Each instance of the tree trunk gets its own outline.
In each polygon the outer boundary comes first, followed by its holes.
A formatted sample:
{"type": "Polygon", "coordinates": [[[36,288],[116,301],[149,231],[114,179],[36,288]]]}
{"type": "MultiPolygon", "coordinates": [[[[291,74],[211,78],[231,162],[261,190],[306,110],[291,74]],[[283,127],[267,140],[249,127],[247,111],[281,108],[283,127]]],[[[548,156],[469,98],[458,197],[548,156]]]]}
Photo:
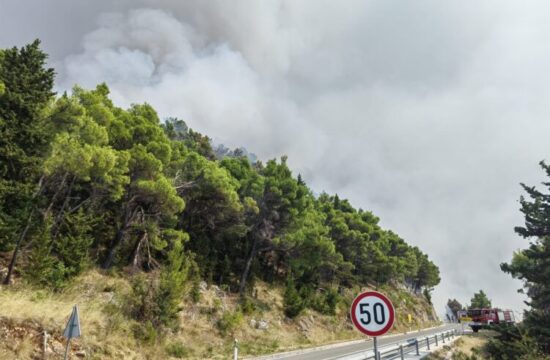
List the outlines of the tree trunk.
{"type": "Polygon", "coordinates": [[[247,259],[244,270],[241,276],[239,288],[239,292],[242,296],[243,295],[246,289],[246,285],[250,271],[252,263],[255,257],[257,252],[257,248],[259,241],[258,236],[254,236],[252,246],[248,256],[247,259]]]}
{"type": "Polygon", "coordinates": [[[57,198],[63,189],[65,185],[68,175],[68,173],[65,173],[62,178],[61,184],[59,185],[50,202],[46,210],[43,215],[43,218],[46,219],[48,218],[57,199],[57,198]]]}
{"type": "Polygon", "coordinates": [[[8,272],[3,282],[4,285],[9,285],[11,281],[11,278],[13,271],[17,258],[18,253],[22,243],[26,236],[30,227],[31,221],[35,211],[34,207],[33,207],[27,221],[27,223],[17,242],[8,268],[8,272]]]}
{"type": "Polygon", "coordinates": [[[109,251],[105,260],[101,267],[104,269],[108,269],[112,265],[114,258],[115,252],[118,247],[122,241],[130,224],[133,220],[137,212],[138,209],[130,210],[128,205],[126,209],[123,224],[117,232],[113,241],[110,246],[109,251]]]}
{"type": "Polygon", "coordinates": [[[107,256],[102,266],[103,269],[108,269],[112,264],[114,258],[115,252],[116,249],[121,242],[124,237],[126,230],[126,224],[124,224],[117,232],[115,237],[111,245],[107,256]]]}
{"type": "Polygon", "coordinates": [[[69,202],[72,189],[76,179],[77,178],[73,177],[66,193],[64,201],[61,208],[58,213],[53,224],[52,225],[51,231],[52,235],[52,239],[55,239],[58,234],[60,225],[64,215],[69,202]]]}
{"type": "Polygon", "coordinates": [[[132,256],[131,262],[132,264],[132,270],[137,272],[139,259],[140,257],[140,253],[142,245],[147,238],[147,232],[144,232],[144,233],[138,242],[132,256]]]}
{"type": "Polygon", "coordinates": [[[11,278],[15,265],[17,258],[18,253],[22,243],[26,237],[28,232],[30,228],[32,218],[34,214],[35,210],[34,204],[32,202],[39,196],[42,191],[43,187],[43,182],[46,176],[42,175],[39,180],[37,186],[36,190],[31,199],[31,211],[27,220],[25,227],[18,240],[15,248],[8,268],[8,272],[2,284],[9,285],[11,282],[11,278]]]}

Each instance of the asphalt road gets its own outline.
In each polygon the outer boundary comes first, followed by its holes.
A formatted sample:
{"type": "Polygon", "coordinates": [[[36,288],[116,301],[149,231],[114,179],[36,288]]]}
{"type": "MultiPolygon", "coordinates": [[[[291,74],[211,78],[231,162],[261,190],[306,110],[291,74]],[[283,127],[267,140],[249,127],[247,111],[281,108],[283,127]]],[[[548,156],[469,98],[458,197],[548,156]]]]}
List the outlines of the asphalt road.
{"type": "MultiPolygon", "coordinates": [[[[324,360],[335,359],[358,352],[368,350],[373,348],[373,340],[369,339],[364,342],[336,347],[328,349],[314,351],[302,354],[290,354],[276,357],[273,359],[298,360],[324,360]]],[[[437,333],[455,328],[460,328],[458,324],[446,324],[446,325],[432,329],[419,331],[414,331],[409,333],[392,336],[383,336],[378,338],[378,346],[380,347],[384,345],[398,342],[417,337],[423,337],[437,333]]]]}

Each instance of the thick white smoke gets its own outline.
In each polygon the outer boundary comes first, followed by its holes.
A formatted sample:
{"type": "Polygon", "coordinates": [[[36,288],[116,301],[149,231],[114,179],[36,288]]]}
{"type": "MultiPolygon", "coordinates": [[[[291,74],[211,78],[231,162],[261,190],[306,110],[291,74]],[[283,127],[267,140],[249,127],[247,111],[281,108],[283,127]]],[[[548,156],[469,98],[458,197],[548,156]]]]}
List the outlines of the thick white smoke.
{"type": "Polygon", "coordinates": [[[544,16],[547,2],[516,5],[511,0],[453,4],[434,0],[407,3],[393,0],[336,2],[326,0],[298,1],[150,0],[94,1],[81,6],[69,0],[56,0],[44,5],[14,7],[4,0],[0,13],[0,45],[7,46],[39,36],[51,52],[62,81],[59,89],[68,89],[75,83],[89,87],[107,81],[118,104],[149,101],[163,116],[177,116],[187,121],[192,127],[230,146],[244,146],[264,159],[288,153],[291,164],[317,192],[324,190],[350,198],[355,205],[372,210],[382,219],[382,223],[428,253],[441,268],[443,281],[433,296],[440,310],[449,296],[467,302],[474,292],[484,288],[497,306],[522,308],[522,298],[514,292],[520,284],[499,270],[499,264],[510,259],[513,250],[528,244],[513,233],[513,227],[522,223],[517,201],[521,192],[518,182],[535,184],[543,178],[536,164],[549,154],[550,73],[546,70],[550,54],[546,44],[550,29],[544,16]],[[24,18],[27,25],[15,34],[11,30],[24,18]]]}

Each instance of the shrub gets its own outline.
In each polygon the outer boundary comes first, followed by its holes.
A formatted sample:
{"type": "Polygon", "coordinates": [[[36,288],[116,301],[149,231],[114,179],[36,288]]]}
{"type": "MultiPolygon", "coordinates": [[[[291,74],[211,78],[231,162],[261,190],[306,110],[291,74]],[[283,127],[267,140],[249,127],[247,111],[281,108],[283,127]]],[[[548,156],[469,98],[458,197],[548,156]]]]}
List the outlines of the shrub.
{"type": "Polygon", "coordinates": [[[241,324],[243,320],[243,315],[241,311],[229,312],[231,311],[226,311],[218,321],[217,326],[220,331],[222,335],[232,334],[241,324]]]}
{"type": "Polygon", "coordinates": [[[146,323],[140,324],[134,324],[133,329],[134,337],[139,340],[147,344],[152,345],[156,343],[158,337],[158,333],[154,325],[149,321],[144,322],[146,323]]]}
{"type": "Polygon", "coordinates": [[[289,318],[293,318],[299,315],[304,309],[306,304],[296,289],[294,282],[291,277],[288,279],[283,299],[283,303],[285,315],[289,317],[289,318]]]}
{"type": "Polygon", "coordinates": [[[168,355],[172,357],[179,358],[179,359],[188,357],[192,352],[191,349],[190,349],[183,344],[179,342],[169,343],[165,348],[165,350],[168,355]]]}
{"type": "Polygon", "coordinates": [[[148,321],[157,329],[164,327],[176,328],[178,326],[177,315],[180,310],[180,303],[182,299],[187,275],[187,268],[182,246],[180,242],[176,242],[168,254],[168,263],[162,268],[157,280],[154,278],[148,279],[143,275],[136,276],[132,281],[132,290],[127,300],[129,315],[136,320],[141,321],[148,321]]]}
{"type": "Polygon", "coordinates": [[[313,309],[322,314],[329,315],[335,315],[337,306],[340,298],[337,292],[333,289],[329,289],[321,294],[316,294],[311,301],[310,305],[313,309]]]}
{"type": "Polygon", "coordinates": [[[243,296],[240,301],[240,307],[243,313],[245,314],[249,314],[253,313],[256,309],[256,305],[255,305],[254,301],[247,296],[243,296]]]}

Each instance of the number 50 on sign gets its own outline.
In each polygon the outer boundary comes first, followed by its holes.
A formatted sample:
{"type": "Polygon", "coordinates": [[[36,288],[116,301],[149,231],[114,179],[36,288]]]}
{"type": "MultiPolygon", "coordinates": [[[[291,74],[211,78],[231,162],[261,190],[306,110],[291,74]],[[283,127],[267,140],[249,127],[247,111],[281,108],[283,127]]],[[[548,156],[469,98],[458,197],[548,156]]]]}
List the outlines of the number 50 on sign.
{"type": "Polygon", "coordinates": [[[393,306],[390,300],[383,294],[373,291],[367,291],[357,296],[353,302],[351,309],[351,319],[356,328],[363,333],[370,336],[379,336],[387,332],[393,326],[395,314],[393,306]]]}

